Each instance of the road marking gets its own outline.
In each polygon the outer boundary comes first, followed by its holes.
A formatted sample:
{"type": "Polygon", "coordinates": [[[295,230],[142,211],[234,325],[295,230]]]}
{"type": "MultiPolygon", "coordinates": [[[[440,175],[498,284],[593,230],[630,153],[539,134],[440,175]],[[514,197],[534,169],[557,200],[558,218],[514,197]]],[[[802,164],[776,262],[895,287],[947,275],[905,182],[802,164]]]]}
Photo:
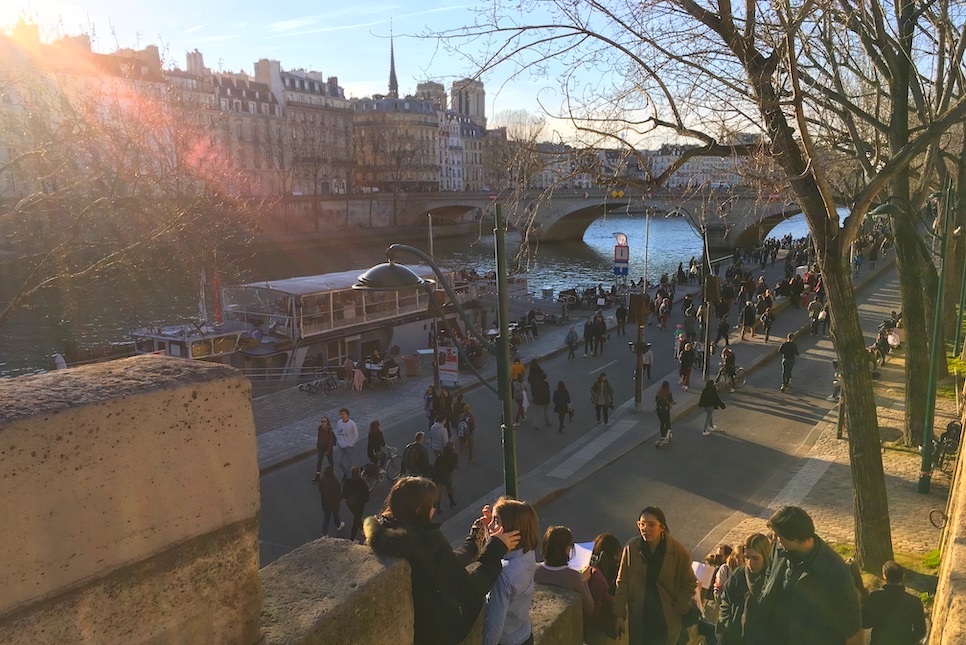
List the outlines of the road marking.
{"type": "Polygon", "coordinates": [[[617,362],[617,358],[609,363],[606,364],[594,370],[590,371],[590,374],[592,374],[602,370],[611,365],[615,364],[617,362]]]}
{"type": "Polygon", "coordinates": [[[615,422],[613,427],[596,439],[590,442],[566,460],[547,473],[546,476],[562,479],[568,478],[628,432],[636,423],[635,421],[624,420],[615,422]]]}

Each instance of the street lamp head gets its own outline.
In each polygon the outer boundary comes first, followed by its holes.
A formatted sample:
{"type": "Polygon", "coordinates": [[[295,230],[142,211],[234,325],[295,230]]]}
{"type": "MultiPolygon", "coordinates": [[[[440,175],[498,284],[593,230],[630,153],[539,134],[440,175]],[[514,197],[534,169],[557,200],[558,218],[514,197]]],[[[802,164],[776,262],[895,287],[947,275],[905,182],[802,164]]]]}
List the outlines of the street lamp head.
{"type": "Polygon", "coordinates": [[[899,216],[903,214],[903,210],[897,205],[890,203],[885,203],[878,206],[871,211],[870,215],[876,216],[880,215],[899,216]]]}
{"type": "Polygon", "coordinates": [[[434,284],[434,280],[424,279],[414,272],[408,267],[391,261],[372,267],[358,277],[357,282],[352,288],[356,290],[369,291],[398,291],[419,289],[434,284]]]}

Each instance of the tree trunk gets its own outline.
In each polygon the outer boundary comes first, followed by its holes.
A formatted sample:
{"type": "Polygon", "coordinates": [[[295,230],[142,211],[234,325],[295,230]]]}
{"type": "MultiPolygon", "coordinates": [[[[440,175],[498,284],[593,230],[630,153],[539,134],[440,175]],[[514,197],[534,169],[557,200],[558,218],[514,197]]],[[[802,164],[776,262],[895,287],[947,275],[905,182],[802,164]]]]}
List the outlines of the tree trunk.
{"type": "Polygon", "coordinates": [[[892,217],[896,255],[896,263],[899,280],[906,350],[905,373],[905,423],[903,429],[903,440],[909,446],[920,446],[922,441],[927,404],[929,369],[929,335],[931,316],[927,316],[925,292],[926,282],[922,264],[921,248],[917,232],[907,216],[892,217]]]}

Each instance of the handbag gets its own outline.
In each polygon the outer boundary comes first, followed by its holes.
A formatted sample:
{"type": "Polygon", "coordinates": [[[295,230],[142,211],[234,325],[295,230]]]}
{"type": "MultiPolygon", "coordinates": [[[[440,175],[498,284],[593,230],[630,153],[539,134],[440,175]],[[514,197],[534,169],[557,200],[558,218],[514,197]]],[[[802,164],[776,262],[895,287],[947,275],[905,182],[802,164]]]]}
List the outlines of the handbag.
{"type": "Polygon", "coordinates": [[[573,406],[570,404],[567,405],[567,409],[569,416],[570,420],[573,420],[575,413],[573,406]]]}

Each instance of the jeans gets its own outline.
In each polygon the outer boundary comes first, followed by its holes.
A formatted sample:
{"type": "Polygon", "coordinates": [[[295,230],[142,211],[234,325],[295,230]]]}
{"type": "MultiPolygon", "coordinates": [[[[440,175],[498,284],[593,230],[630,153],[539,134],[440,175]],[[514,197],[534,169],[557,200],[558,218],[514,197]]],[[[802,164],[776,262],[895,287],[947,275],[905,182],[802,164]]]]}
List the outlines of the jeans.
{"type": "Polygon", "coordinates": [[[513,423],[518,423],[521,419],[524,420],[526,419],[526,412],[524,408],[522,399],[515,401],[517,407],[516,412],[513,423]]]}
{"type": "Polygon", "coordinates": [[[317,453],[316,474],[321,474],[323,462],[323,458],[328,458],[329,465],[333,465],[333,457],[331,449],[317,448],[317,453]]]}
{"type": "Polygon", "coordinates": [[[354,446],[343,447],[336,445],[333,450],[333,454],[335,461],[335,466],[341,474],[343,480],[348,479],[349,471],[352,466],[352,453],[354,446]]]}
{"type": "Polygon", "coordinates": [[[545,425],[551,425],[551,423],[548,412],[549,412],[549,404],[539,404],[538,406],[542,411],[545,425]]]}
{"type": "Polygon", "coordinates": [[[473,455],[474,441],[473,434],[467,434],[459,438],[460,450],[461,453],[467,453],[469,463],[474,461],[473,455]]]}
{"type": "Polygon", "coordinates": [[[565,418],[568,413],[566,412],[557,412],[559,421],[558,431],[562,432],[564,425],[565,418]]]}
{"type": "Polygon", "coordinates": [[[794,368],[795,361],[794,359],[782,358],[782,386],[788,386],[790,382],[793,366],[794,368]]]}
{"type": "Polygon", "coordinates": [[[648,379],[652,378],[651,374],[651,370],[652,364],[650,363],[643,363],[642,368],[643,372],[646,373],[648,379]]]}
{"type": "Polygon", "coordinates": [[[601,415],[603,412],[603,420],[605,424],[608,423],[609,405],[605,405],[595,404],[596,414],[596,419],[598,423],[601,421],[601,415]]]}
{"type": "Polygon", "coordinates": [[[656,411],[660,424],[660,431],[662,438],[666,438],[669,432],[671,428],[670,410],[659,410],[656,411]]]}
{"type": "Polygon", "coordinates": [[[625,330],[625,319],[617,319],[617,334],[618,336],[622,335],[626,335],[625,330]]]}
{"type": "Polygon", "coordinates": [[[322,534],[328,537],[330,520],[334,517],[336,528],[341,524],[338,508],[334,511],[323,509],[324,519],[323,518],[322,534]]]}
{"type": "Polygon", "coordinates": [[[706,416],[703,431],[707,431],[714,426],[713,420],[714,406],[708,407],[703,407],[706,416]]]}
{"type": "MultiPolygon", "coordinates": [[[[354,541],[358,532],[362,530],[364,507],[349,507],[349,510],[353,517],[352,525],[350,531],[350,540],[354,541]]],[[[336,520],[338,523],[338,516],[336,520]]]]}

